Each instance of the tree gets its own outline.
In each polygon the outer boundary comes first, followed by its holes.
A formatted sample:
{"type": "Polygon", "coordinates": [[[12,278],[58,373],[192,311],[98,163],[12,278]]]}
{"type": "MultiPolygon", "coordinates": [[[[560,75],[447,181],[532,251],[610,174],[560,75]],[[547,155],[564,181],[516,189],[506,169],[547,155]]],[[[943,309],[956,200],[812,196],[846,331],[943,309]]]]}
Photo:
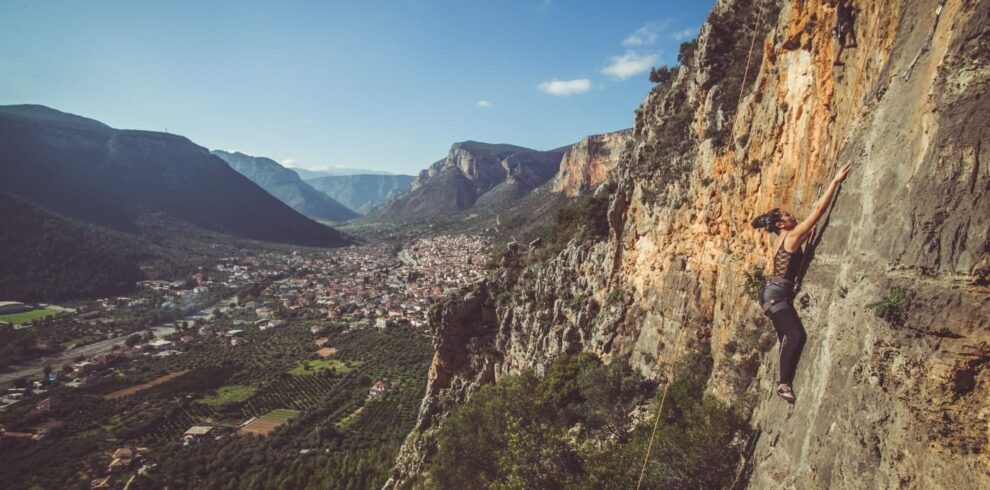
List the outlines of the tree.
{"type": "Polygon", "coordinates": [[[133,347],[139,343],[141,342],[141,335],[137,333],[130,335],[125,341],[125,344],[129,347],[133,347]]]}
{"type": "Polygon", "coordinates": [[[667,66],[662,66],[658,68],[651,68],[649,79],[652,83],[659,84],[666,84],[670,82],[676,74],[676,68],[673,69],[667,66]]]}

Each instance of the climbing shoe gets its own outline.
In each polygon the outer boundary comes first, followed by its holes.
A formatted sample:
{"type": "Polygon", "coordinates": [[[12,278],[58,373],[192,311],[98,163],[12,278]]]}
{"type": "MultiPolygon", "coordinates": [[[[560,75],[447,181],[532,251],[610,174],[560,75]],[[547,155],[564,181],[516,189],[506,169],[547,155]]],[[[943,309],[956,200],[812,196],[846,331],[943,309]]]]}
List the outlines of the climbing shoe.
{"type": "Polygon", "coordinates": [[[796,400],[796,397],[791,387],[788,386],[778,387],[776,394],[789,403],[794,404],[796,400]]]}

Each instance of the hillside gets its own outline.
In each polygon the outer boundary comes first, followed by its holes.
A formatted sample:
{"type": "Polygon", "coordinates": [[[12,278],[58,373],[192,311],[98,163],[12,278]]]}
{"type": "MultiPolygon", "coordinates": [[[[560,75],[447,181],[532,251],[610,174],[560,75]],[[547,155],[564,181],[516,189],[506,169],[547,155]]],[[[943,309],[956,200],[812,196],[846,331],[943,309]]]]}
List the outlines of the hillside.
{"type": "Polygon", "coordinates": [[[114,129],[95,121],[67,114],[42,106],[0,106],[0,190],[23,198],[44,208],[67,217],[133,234],[142,233],[141,223],[144,217],[159,214],[201,229],[250,239],[299,245],[332,246],[348,242],[339,232],[300,215],[233,170],[222,160],[183,137],[164,133],[114,129]]]}
{"type": "Polygon", "coordinates": [[[144,274],[137,265],[151,253],[146,244],[126,234],[98,228],[52,214],[19,198],[0,192],[0,206],[3,210],[3,218],[0,222],[0,248],[4,251],[0,266],[0,298],[28,301],[49,301],[61,299],[109,295],[133,289],[135,282],[143,278],[144,274]]]}
{"type": "Polygon", "coordinates": [[[237,152],[232,153],[215,149],[211,153],[226,161],[232,168],[298,212],[310,218],[335,222],[345,221],[359,215],[329,195],[315,189],[301,179],[297,173],[282,166],[270,158],[252,156],[237,152]]]}
{"type": "MultiPolygon", "coordinates": [[[[526,425],[509,418],[508,437],[484,432],[485,424],[465,425],[519,408],[519,398],[534,397],[537,408],[565,406],[541,385],[529,390],[488,384],[536,373],[565,384],[573,381],[557,361],[580,352],[629,367],[660,384],[676,373],[702,382],[673,383],[645,484],[695,488],[697,467],[719,463],[724,478],[708,487],[795,488],[981,488],[990,486],[987,410],[990,393],[990,287],[990,174],[986,170],[990,79],[990,1],[947,3],[933,29],[937,0],[862,5],[854,28],[858,47],[847,49],[836,67],[835,9],[826,2],[725,0],[717,3],[697,40],[681,47],[681,66],[648,94],[635,115],[632,139],[602,194],[608,206],[586,206],[565,214],[556,231],[572,230],[569,242],[561,239],[553,247],[509,245],[487,281],[449,297],[430,314],[436,351],[417,425],[406,441],[388,487],[423,487],[449,476],[435,464],[439,440],[457,442],[471,436],[495,446],[474,449],[486,457],[465,459],[462,474],[495,475],[478,471],[510,458],[518,464],[511,480],[523,487],[546,476],[600,478],[624,488],[634,488],[650,436],[653,414],[612,427],[612,438],[569,425],[526,425]],[[840,162],[855,165],[821,229],[795,304],[808,335],[795,383],[798,400],[792,407],[774,395],[777,366],[774,330],[751,296],[767,268],[771,238],[750,226],[752,218],[777,205],[804,216],[840,162]],[[586,448],[609,447],[598,459],[586,459],[586,448]],[[700,357],[704,368],[669,370],[700,357]],[[557,458],[565,454],[570,465],[549,467],[557,458]],[[725,450],[716,459],[702,449],[725,450]],[[933,32],[931,49],[919,52],[933,32]]],[[[623,414],[655,411],[660,394],[649,405],[629,401],[623,414]]],[[[566,394],[583,403],[581,389],[566,394]]]]}
{"type": "Polygon", "coordinates": [[[414,177],[405,175],[357,174],[359,175],[326,176],[306,180],[307,184],[338,201],[357,213],[365,214],[381,204],[409,190],[414,177]]]}

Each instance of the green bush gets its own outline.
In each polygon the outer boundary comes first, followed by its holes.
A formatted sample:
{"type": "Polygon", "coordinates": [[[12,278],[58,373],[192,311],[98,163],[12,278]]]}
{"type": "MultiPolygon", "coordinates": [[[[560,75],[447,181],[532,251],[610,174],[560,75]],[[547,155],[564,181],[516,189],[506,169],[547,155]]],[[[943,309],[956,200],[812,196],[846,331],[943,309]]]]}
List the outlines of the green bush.
{"type": "Polygon", "coordinates": [[[677,73],[677,68],[673,68],[666,66],[662,66],[658,68],[651,68],[649,79],[653,84],[669,84],[677,73]]]}
{"type": "Polygon", "coordinates": [[[867,305],[867,309],[872,311],[876,317],[881,319],[894,326],[902,326],[907,319],[907,314],[911,304],[910,298],[906,290],[901,288],[895,288],[891,290],[878,301],[867,305]]]}
{"type": "Polygon", "coordinates": [[[624,289],[620,287],[612,290],[607,297],[606,301],[609,305],[625,301],[626,293],[624,289]]]}
{"type": "Polygon", "coordinates": [[[529,255],[529,263],[539,262],[559,254],[572,238],[582,242],[595,242],[607,239],[609,231],[608,210],[611,198],[611,192],[601,192],[580,197],[574,202],[558,211],[553,225],[542,228],[527,237],[528,242],[539,238],[544,243],[529,255]]]}
{"type": "MultiPolygon", "coordinates": [[[[504,377],[497,385],[484,387],[470,401],[454,410],[439,432],[437,453],[430,466],[431,479],[440,488],[635,488],[652,430],[652,423],[641,423],[634,428],[633,408],[647,404],[655,409],[660,398],[653,385],[620,361],[605,367],[594,355],[586,354],[563,356],[550,366],[542,379],[528,373],[504,377]]],[[[742,450],[738,441],[744,440],[748,430],[744,420],[704,391],[711,368],[711,357],[693,355],[679,367],[669,391],[646,474],[646,488],[726,488],[733,481],[742,450]]]]}
{"type": "Polygon", "coordinates": [[[761,264],[755,264],[752,270],[746,273],[746,281],[744,287],[744,289],[749,297],[755,301],[759,301],[759,294],[766,282],[765,267],[761,264]]]}

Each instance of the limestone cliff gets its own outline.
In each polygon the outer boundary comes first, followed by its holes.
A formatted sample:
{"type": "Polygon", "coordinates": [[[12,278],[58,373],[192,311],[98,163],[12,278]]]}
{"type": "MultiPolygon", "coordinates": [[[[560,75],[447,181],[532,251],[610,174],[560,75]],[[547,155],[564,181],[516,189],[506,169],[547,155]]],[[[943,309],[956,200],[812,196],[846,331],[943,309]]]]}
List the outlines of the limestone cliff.
{"type": "Polygon", "coordinates": [[[687,45],[673,81],[654,88],[637,111],[632,137],[609,187],[609,239],[595,243],[572,242],[551,260],[525,264],[526,247],[510,246],[502,269],[487,282],[448,298],[432,315],[438,350],[418,424],[400,453],[391,486],[421,482],[435,431],[453,405],[469,397],[481,385],[522,368],[540,372],[558,353],[591,350],[614,362],[628,362],[647,375],[659,376],[663,365],[689,350],[709,347],[716,362],[707,389],[749,415],[754,431],[742,481],[754,488],[990,488],[990,285],[990,151],[984,143],[990,135],[990,0],[947,1],[935,27],[930,49],[919,54],[933,28],[938,0],[857,2],[856,47],[846,51],[836,67],[835,10],[828,2],[719,0],[694,45],[687,45]],[[751,218],[777,205],[804,215],[841,161],[855,165],[819,235],[796,303],[809,336],[795,382],[799,400],[793,408],[772,395],[777,366],[773,328],[747,293],[747,279],[767,266],[771,238],[750,228],[751,218]],[[900,288],[912,299],[901,323],[880,320],[867,307],[900,288]]]}
{"type": "Polygon", "coordinates": [[[631,135],[631,129],[616,132],[587,136],[567,150],[561,161],[559,171],[552,181],[551,187],[554,192],[563,192],[572,197],[596,188],[617,168],[623,151],[631,135]]]}
{"type": "Polygon", "coordinates": [[[384,205],[368,217],[367,221],[392,221],[413,218],[423,218],[432,219],[439,215],[450,214],[470,209],[481,200],[482,204],[516,200],[548,181],[557,173],[563,151],[551,151],[543,152],[506,144],[490,144],[468,141],[453,144],[446,158],[436,162],[419,173],[412,183],[409,192],[384,205]]]}

